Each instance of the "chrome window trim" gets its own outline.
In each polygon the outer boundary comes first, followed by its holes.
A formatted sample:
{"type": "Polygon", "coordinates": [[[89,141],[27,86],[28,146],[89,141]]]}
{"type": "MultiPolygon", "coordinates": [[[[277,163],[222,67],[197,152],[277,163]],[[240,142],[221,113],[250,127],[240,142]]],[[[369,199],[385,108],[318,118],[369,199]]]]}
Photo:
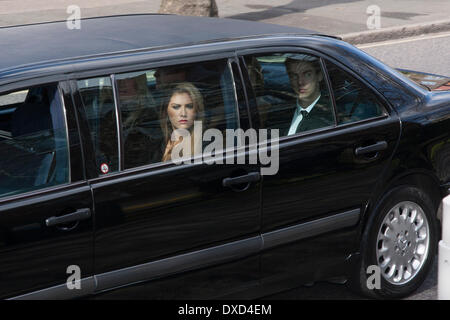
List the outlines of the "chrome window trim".
{"type": "Polygon", "coordinates": [[[237,120],[238,120],[238,128],[235,129],[241,128],[241,119],[239,109],[239,101],[237,93],[236,82],[235,84],[235,79],[231,63],[232,63],[231,59],[230,57],[227,61],[228,72],[229,70],[231,77],[231,78],[234,94],[235,104],[237,120]]]}
{"type": "Polygon", "coordinates": [[[62,90],[58,82],[57,88],[59,95],[59,97],[63,111],[65,129],[66,133],[66,137],[68,161],[69,172],[68,183],[70,184],[72,181],[72,176],[71,157],[70,146],[69,133],[67,117],[66,107],[64,99],[64,94],[63,96],[62,90]]]}
{"type": "Polygon", "coordinates": [[[115,74],[111,74],[110,79],[112,87],[114,103],[115,110],[116,116],[116,122],[117,138],[118,150],[117,148],[118,156],[118,172],[123,171],[122,154],[122,146],[123,142],[122,139],[121,116],[119,108],[118,95],[118,90],[115,79],[115,74]]]}

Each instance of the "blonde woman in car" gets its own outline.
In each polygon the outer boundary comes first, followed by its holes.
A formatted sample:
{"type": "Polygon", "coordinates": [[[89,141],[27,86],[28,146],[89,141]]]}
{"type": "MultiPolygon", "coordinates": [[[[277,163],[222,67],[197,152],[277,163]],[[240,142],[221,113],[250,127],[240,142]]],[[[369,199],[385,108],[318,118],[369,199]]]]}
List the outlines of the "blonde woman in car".
{"type": "Polygon", "coordinates": [[[164,141],[162,161],[168,161],[172,159],[172,154],[173,148],[183,140],[183,137],[175,130],[180,129],[184,129],[189,131],[191,138],[191,155],[202,151],[202,144],[201,137],[195,140],[194,133],[194,121],[203,121],[204,104],[202,96],[200,92],[193,84],[186,82],[182,82],[167,88],[168,91],[162,103],[161,114],[161,125],[164,141]],[[171,138],[174,132],[174,139],[171,138]]]}

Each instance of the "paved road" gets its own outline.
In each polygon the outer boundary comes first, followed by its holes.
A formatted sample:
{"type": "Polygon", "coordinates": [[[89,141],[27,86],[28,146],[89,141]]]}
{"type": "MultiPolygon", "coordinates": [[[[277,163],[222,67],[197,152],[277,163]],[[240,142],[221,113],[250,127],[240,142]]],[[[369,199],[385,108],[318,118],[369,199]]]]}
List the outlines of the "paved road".
{"type": "Polygon", "coordinates": [[[361,49],[385,63],[393,67],[402,68],[445,75],[450,77],[450,33],[443,33],[439,34],[432,34],[421,37],[412,38],[358,46],[361,49]]]}
{"type": "MultiPolygon", "coordinates": [[[[326,282],[316,282],[313,286],[309,287],[304,286],[294,289],[265,297],[264,299],[272,300],[361,300],[368,299],[363,296],[358,295],[351,291],[343,284],[334,284],[326,282]]],[[[437,300],[437,255],[435,261],[435,262],[429,276],[423,284],[415,293],[404,299],[407,300],[437,300]]]]}
{"type": "Polygon", "coordinates": [[[381,22],[381,28],[449,19],[450,2],[446,0],[398,0],[394,1],[390,0],[278,0],[216,0],[219,7],[219,16],[225,17],[265,22],[291,26],[296,26],[331,34],[341,34],[359,31],[368,30],[367,23],[368,17],[367,8],[374,5],[380,9],[381,22]]]}
{"type": "MultiPolygon", "coordinates": [[[[449,19],[450,1],[446,0],[319,0],[313,1],[309,0],[216,0],[221,18],[231,18],[258,21],[305,28],[329,34],[341,34],[368,30],[367,22],[370,14],[367,13],[369,6],[377,6],[380,11],[380,24],[381,28],[439,21],[449,19]]],[[[64,20],[68,18],[67,7],[74,4],[81,8],[81,16],[86,17],[133,13],[153,13],[158,12],[161,0],[99,0],[95,1],[87,0],[0,0],[0,26],[14,25],[47,21],[64,20]]]]}

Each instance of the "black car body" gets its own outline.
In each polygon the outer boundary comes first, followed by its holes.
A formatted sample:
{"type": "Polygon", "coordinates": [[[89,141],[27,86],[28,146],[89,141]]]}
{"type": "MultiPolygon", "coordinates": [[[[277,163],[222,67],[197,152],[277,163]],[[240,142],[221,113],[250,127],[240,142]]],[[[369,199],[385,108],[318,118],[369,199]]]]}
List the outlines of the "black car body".
{"type": "MultiPolygon", "coordinates": [[[[152,15],[136,15],[83,19],[80,30],[69,30],[64,21],[0,29],[0,95],[16,96],[25,90],[27,96],[18,102],[2,104],[0,119],[2,163],[0,210],[0,297],[26,299],[90,297],[109,298],[251,298],[316,280],[344,276],[351,279],[369,264],[364,251],[372,244],[370,232],[380,208],[400,194],[419,192],[435,219],[440,200],[450,189],[450,91],[429,91],[352,46],[338,39],[299,29],[234,20],[152,15]],[[151,144],[142,144],[136,139],[137,150],[127,149],[124,106],[125,97],[117,87],[124,74],[146,70],[149,90],[155,90],[155,69],[182,64],[193,73],[200,64],[200,76],[213,76],[218,65],[223,65],[217,84],[228,83],[229,97],[223,92],[223,101],[237,107],[224,110],[241,129],[261,129],[257,98],[249,77],[247,57],[273,53],[298,52],[318,57],[324,69],[331,64],[357,80],[386,111],[375,116],[280,138],[278,174],[260,177],[261,164],[212,164],[198,163],[178,165],[162,162],[127,165],[140,157],[151,144]],[[106,118],[108,109],[113,116],[110,124],[99,123],[95,135],[92,128],[97,125],[85,105],[101,103],[103,95],[109,97],[107,111],[98,111],[98,119],[106,118]],[[37,126],[41,115],[34,112],[41,104],[48,104],[53,125],[50,136],[37,126]],[[17,123],[23,127],[36,127],[41,134],[23,139],[14,133],[17,123]],[[105,131],[115,133],[104,138],[105,145],[95,143],[105,131]],[[78,269],[79,286],[67,287],[77,274],[78,269]],[[41,145],[44,138],[52,142],[52,147],[41,145]],[[97,87],[91,86],[90,79],[100,79],[97,87]],[[114,156],[109,158],[108,148],[114,148],[114,156]]],[[[401,287],[399,295],[408,293],[419,285],[430,267],[438,237],[436,221],[428,221],[428,255],[418,276],[401,287]]],[[[266,74],[273,70],[261,63],[266,74]]],[[[380,296],[396,296],[390,290],[380,296]]]]}

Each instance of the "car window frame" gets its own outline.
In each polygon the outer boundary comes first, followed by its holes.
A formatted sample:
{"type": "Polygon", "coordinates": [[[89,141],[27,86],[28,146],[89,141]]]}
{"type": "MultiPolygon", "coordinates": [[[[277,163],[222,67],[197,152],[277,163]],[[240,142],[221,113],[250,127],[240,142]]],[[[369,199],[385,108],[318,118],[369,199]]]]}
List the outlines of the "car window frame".
{"type": "Polygon", "coordinates": [[[27,200],[32,198],[37,199],[38,196],[43,196],[51,199],[53,194],[80,187],[84,184],[84,179],[83,172],[74,172],[73,163],[77,160],[82,162],[82,155],[77,153],[75,147],[79,140],[72,140],[69,131],[72,130],[79,132],[78,125],[74,110],[69,110],[72,106],[67,106],[67,99],[66,95],[67,91],[67,84],[65,78],[51,77],[47,77],[42,79],[26,79],[17,83],[0,86],[0,95],[4,95],[18,91],[49,85],[55,85],[57,92],[58,102],[62,110],[63,121],[65,128],[65,136],[67,145],[68,167],[69,171],[68,176],[68,181],[64,183],[10,195],[4,197],[0,197],[0,206],[12,202],[27,200]]]}
{"type": "MultiPolygon", "coordinates": [[[[280,143],[285,141],[289,141],[293,139],[318,135],[338,132],[343,129],[374,122],[392,119],[390,118],[399,116],[396,111],[383,95],[370,84],[355,73],[352,69],[341,63],[336,59],[319,51],[300,46],[274,46],[272,47],[265,47],[237,50],[237,56],[246,68],[244,57],[250,55],[254,55],[276,53],[302,53],[316,56],[320,59],[322,69],[325,75],[330,96],[332,99],[335,121],[335,125],[297,133],[293,135],[281,136],[279,138],[280,143]],[[377,98],[388,114],[380,116],[342,124],[337,124],[337,115],[336,104],[332,87],[325,61],[328,61],[334,64],[339,68],[346,72],[366,86],[377,98]]],[[[252,91],[246,94],[254,100],[256,97],[250,82],[244,86],[247,91],[249,87],[252,91]]],[[[251,113],[252,116],[259,114],[257,110],[251,113]]],[[[248,82],[247,76],[244,81],[248,82]]],[[[255,101],[255,107],[257,106],[255,101]]]]}
{"type": "MultiPolygon", "coordinates": [[[[331,88],[328,81],[326,76],[326,84],[328,93],[331,99],[332,108],[334,119],[334,125],[330,125],[328,126],[310,130],[296,133],[291,135],[280,136],[279,139],[282,139],[286,137],[294,137],[306,135],[310,133],[325,131],[337,127],[337,116],[335,103],[331,88]]],[[[322,71],[325,75],[326,69],[323,60],[319,55],[307,52],[303,50],[291,50],[289,51],[285,51],[285,53],[294,53],[307,54],[315,56],[319,58],[319,63],[322,71]]],[[[244,55],[240,55],[242,63],[245,68],[246,72],[248,72],[247,66],[245,62],[244,55]]],[[[259,113],[256,101],[254,103],[256,109],[253,113],[253,116],[259,116],[259,113]]],[[[250,82],[246,88],[251,88],[253,98],[256,98],[253,87],[250,82]]],[[[267,54],[274,54],[283,53],[283,51],[279,52],[277,49],[276,51],[270,50],[267,54]]],[[[247,81],[249,81],[249,78],[247,74],[247,81]]],[[[259,120],[253,119],[255,121],[259,120]]],[[[261,129],[266,129],[265,127],[261,129]]]]}
{"type": "MultiPolygon", "coordinates": [[[[244,82],[241,75],[235,73],[240,70],[235,49],[228,51],[210,54],[204,54],[192,56],[172,56],[166,60],[159,60],[153,61],[149,57],[149,62],[133,64],[123,67],[113,67],[109,69],[112,71],[106,74],[104,69],[92,70],[70,73],[69,80],[72,84],[72,95],[76,101],[78,113],[83,113],[80,118],[85,118],[81,97],[78,91],[77,81],[90,78],[105,77],[109,77],[112,82],[114,98],[114,103],[116,110],[116,122],[120,128],[118,132],[118,141],[119,145],[123,145],[122,128],[122,123],[117,119],[121,116],[117,114],[118,110],[118,90],[116,82],[115,75],[124,73],[141,72],[148,70],[164,67],[168,67],[186,64],[208,62],[218,60],[227,60],[226,64],[230,72],[232,80],[232,84],[234,92],[233,97],[235,101],[236,113],[239,128],[250,128],[250,118],[249,114],[246,119],[249,123],[243,126],[241,114],[241,108],[245,108],[248,114],[248,101],[244,96],[244,106],[240,106],[239,101],[239,96],[237,90],[236,77],[239,77],[241,84],[241,90],[245,93],[244,82]],[[233,70],[232,63],[237,64],[237,71],[233,70]]],[[[175,170],[203,164],[201,160],[202,155],[193,156],[190,163],[184,163],[180,165],[176,165],[170,162],[157,162],[131,168],[123,169],[123,156],[119,153],[119,170],[105,175],[100,175],[96,169],[94,156],[93,153],[89,153],[85,146],[86,142],[83,142],[83,149],[86,156],[86,161],[91,163],[90,166],[86,163],[87,170],[86,174],[89,181],[96,182],[104,181],[108,184],[116,179],[129,175],[142,174],[145,176],[155,174],[161,170],[175,170]]],[[[88,144],[92,144],[92,139],[89,132],[84,131],[85,139],[89,139],[88,144]]],[[[224,145],[223,154],[223,159],[225,159],[226,149],[224,145]]]]}
{"type": "MultiPolygon", "coordinates": [[[[353,124],[361,124],[374,121],[391,118],[393,112],[395,114],[395,110],[384,96],[374,87],[364,79],[351,69],[334,59],[328,58],[328,61],[357,80],[377,98],[377,102],[379,102],[386,112],[387,114],[360,120],[341,124],[337,123],[337,127],[347,127],[353,124]]],[[[323,61],[323,66],[333,99],[333,103],[335,108],[336,116],[336,123],[337,121],[337,110],[335,98],[334,96],[333,85],[331,81],[325,61],[321,60],[323,61]]]]}

